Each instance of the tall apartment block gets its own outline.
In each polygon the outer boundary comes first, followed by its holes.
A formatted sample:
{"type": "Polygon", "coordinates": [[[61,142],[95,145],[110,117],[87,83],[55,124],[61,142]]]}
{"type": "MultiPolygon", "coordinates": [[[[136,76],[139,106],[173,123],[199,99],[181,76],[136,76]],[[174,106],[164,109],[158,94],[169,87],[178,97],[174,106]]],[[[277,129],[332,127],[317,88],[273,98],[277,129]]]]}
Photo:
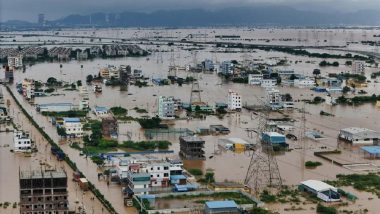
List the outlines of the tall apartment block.
{"type": "Polygon", "coordinates": [[[20,189],[20,214],[69,214],[68,200],[67,181],[67,176],[65,172],[61,171],[20,171],[19,175],[20,189]]]}

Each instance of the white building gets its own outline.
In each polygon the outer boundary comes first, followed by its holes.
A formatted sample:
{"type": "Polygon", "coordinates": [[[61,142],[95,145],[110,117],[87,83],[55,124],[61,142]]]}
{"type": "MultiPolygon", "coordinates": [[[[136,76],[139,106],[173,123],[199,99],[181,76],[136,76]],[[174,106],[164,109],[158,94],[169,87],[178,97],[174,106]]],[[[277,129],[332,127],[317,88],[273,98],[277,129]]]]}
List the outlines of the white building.
{"type": "Polygon", "coordinates": [[[175,117],[175,104],[174,97],[170,96],[171,97],[160,96],[158,99],[158,116],[162,119],[174,119],[175,117]]]}
{"type": "Polygon", "coordinates": [[[14,151],[17,152],[30,152],[32,148],[32,144],[33,144],[31,139],[29,138],[29,134],[22,131],[16,131],[18,130],[14,131],[14,151]]]}
{"type": "Polygon", "coordinates": [[[23,65],[23,58],[21,54],[20,56],[8,57],[8,66],[11,68],[16,68],[14,69],[21,68],[23,65]]]}
{"type": "Polygon", "coordinates": [[[309,78],[305,78],[303,79],[295,79],[294,82],[294,86],[296,87],[303,88],[307,88],[314,87],[315,85],[315,80],[309,78]]]}
{"type": "Polygon", "coordinates": [[[147,163],[142,167],[141,171],[149,173],[151,178],[151,186],[154,187],[167,187],[169,186],[170,178],[170,163],[162,161],[151,161],[147,163]]]}
{"type": "Polygon", "coordinates": [[[249,84],[252,85],[260,85],[263,79],[263,75],[261,74],[249,74],[248,81],[249,84]]]}
{"type": "Polygon", "coordinates": [[[241,95],[236,92],[229,90],[228,92],[228,96],[227,105],[229,110],[236,110],[240,111],[242,108],[242,102],[241,95]]]}
{"type": "Polygon", "coordinates": [[[269,104],[272,108],[281,108],[281,106],[282,98],[280,93],[278,89],[272,88],[267,88],[266,93],[266,99],[268,106],[269,104]]]}
{"type": "Polygon", "coordinates": [[[380,134],[376,131],[365,128],[355,127],[348,127],[350,128],[345,128],[340,130],[339,135],[338,137],[343,140],[347,141],[353,144],[375,144],[377,145],[380,141],[380,134]]]}
{"type": "Polygon", "coordinates": [[[309,180],[301,182],[300,189],[304,190],[303,191],[311,193],[319,198],[325,202],[336,202],[341,200],[340,198],[340,194],[338,193],[338,189],[328,184],[321,181],[315,180],[309,180]]]}
{"type": "Polygon", "coordinates": [[[35,81],[31,79],[24,79],[22,83],[22,88],[23,96],[27,99],[33,99],[35,96],[35,81]]]}
{"type": "Polygon", "coordinates": [[[262,79],[261,82],[261,87],[268,88],[275,87],[277,83],[277,80],[273,79],[262,79]]]}
{"type": "Polygon", "coordinates": [[[65,129],[66,133],[68,137],[82,137],[83,135],[83,124],[81,123],[79,118],[63,118],[63,126],[65,129]]]}
{"type": "Polygon", "coordinates": [[[361,61],[354,61],[352,64],[352,73],[355,74],[360,74],[364,72],[365,68],[365,63],[361,61]]]}

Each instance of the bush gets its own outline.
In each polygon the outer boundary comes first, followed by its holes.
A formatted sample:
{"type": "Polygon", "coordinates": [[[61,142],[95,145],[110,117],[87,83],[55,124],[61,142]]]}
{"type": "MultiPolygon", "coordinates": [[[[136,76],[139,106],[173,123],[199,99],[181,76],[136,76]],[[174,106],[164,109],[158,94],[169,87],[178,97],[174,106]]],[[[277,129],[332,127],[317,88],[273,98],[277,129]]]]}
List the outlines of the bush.
{"type": "Polygon", "coordinates": [[[318,204],[317,207],[317,213],[324,214],[336,214],[339,212],[335,209],[337,208],[331,207],[327,207],[320,204],[318,204]]]}
{"type": "Polygon", "coordinates": [[[92,156],[91,159],[95,164],[100,165],[104,164],[104,160],[98,156],[92,156]]]}
{"type": "Polygon", "coordinates": [[[138,119],[138,121],[142,128],[147,129],[159,128],[160,127],[161,119],[158,117],[153,117],[149,119],[144,118],[142,119],[138,119]]]}
{"type": "Polygon", "coordinates": [[[305,161],[305,167],[311,168],[315,168],[322,165],[322,163],[317,161],[315,162],[311,161],[307,161],[306,163],[305,161]]]}
{"type": "Polygon", "coordinates": [[[168,149],[171,144],[169,141],[142,141],[138,142],[128,141],[124,141],[119,147],[126,148],[142,151],[147,150],[152,150],[159,149],[163,150],[168,149]]]}
{"type": "Polygon", "coordinates": [[[193,175],[195,176],[199,176],[203,175],[203,174],[202,170],[194,168],[190,169],[189,168],[188,172],[193,175]]]}
{"type": "Polygon", "coordinates": [[[267,190],[264,190],[261,194],[260,196],[260,200],[263,202],[268,203],[274,202],[276,201],[276,197],[275,195],[271,195],[267,190]]]}
{"type": "Polygon", "coordinates": [[[113,114],[117,116],[122,115],[128,114],[127,113],[127,109],[126,109],[122,107],[112,107],[110,110],[113,114]]]}

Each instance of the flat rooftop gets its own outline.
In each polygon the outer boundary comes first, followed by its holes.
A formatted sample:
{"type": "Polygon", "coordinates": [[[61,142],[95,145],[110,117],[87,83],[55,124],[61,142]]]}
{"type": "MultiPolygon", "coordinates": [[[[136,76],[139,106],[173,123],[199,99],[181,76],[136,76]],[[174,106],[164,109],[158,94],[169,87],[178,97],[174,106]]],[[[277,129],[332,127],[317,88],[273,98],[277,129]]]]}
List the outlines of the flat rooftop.
{"type": "Polygon", "coordinates": [[[32,171],[21,171],[20,174],[20,179],[34,179],[51,178],[67,178],[67,176],[65,172],[63,171],[44,171],[34,170],[32,171]]]}

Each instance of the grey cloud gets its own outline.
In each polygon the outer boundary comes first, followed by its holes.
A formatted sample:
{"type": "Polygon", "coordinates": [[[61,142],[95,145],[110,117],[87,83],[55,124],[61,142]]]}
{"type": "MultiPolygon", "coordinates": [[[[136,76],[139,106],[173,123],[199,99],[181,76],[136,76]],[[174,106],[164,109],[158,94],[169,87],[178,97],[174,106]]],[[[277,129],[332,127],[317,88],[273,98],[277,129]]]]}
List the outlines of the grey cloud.
{"type": "Polygon", "coordinates": [[[352,11],[360,9],[367,9],[380,8],[380,0],[0,0],[0,21],[16,19],[27,20],[32,22],[36,21],[38,12],[46,14],[46,18],[50,20],[59,18],[71,14],[86,14],[96,12],[104,12],[139,11],[169,10],[176,9],[187,9],[198,8],[210,10],[231,7],[263,5],[273,5],[288,6],[304,10],[309,10],[352,11]]]}

